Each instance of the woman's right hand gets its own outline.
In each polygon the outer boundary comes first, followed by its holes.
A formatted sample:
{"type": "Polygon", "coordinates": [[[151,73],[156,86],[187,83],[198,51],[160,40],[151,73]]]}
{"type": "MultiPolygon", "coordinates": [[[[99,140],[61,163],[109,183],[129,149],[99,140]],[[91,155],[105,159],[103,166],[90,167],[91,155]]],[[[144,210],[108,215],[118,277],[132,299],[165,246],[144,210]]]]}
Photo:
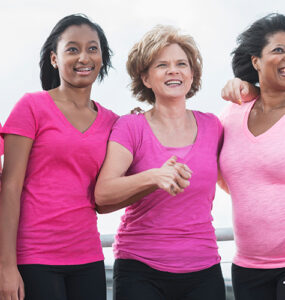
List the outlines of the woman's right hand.
{"type": "Polygon", "coordinates": [[[192,172],[187,165],[177,162],[177,157],[173,156],[163,164],[161,168],[155,170],[155,182],[158,187],[164,190],[170,194],[170,195],[175,196],[179,193],[183,192],[185,188],[190,185],[190,180],[192,172]]]}
{"type": "Polygon", "coordinates": [[[258,95],[259,97],[260,92],[259,88],[253,85],[246,81],[242,81],[242,80],[238,78],[235,78],[228,81],[222,90],[221,95],[224,100],[233,102],[234,103],[240,104],[243,102],[247,102],[251,101],[257,97],[258,95]]]}
{"type": "Polygon", "coordinates": [[[24,291],[24,284],[21,276],[19,272],[17,267],[13,267],[0,267],[0,300],[23,300],[25,296],[24,291]]]}

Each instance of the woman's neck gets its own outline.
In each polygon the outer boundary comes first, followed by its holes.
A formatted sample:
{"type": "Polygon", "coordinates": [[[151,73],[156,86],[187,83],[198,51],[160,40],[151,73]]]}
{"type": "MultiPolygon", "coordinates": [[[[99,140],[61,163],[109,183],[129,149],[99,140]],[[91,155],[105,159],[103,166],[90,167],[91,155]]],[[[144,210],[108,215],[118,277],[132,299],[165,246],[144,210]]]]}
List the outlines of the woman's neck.
{"type": "Polygon", "coordinates": [[[262,88],[262,85],[261,87],[261,91],[259,105],[260,105],[260,109],[264,112],[270,112],[270,111],[285,107],[285,91],[278,91],[267,88],[262,88]]]}
{"type": "Polygon", "coordinates": [[[70,102],[72,103],[79,108],[82,107],[90,106],[91,87],[83,88],[77,88],[71,87],[59,86],[59,87],[53,90],[52,91],[58,100],[64,102],[70,102]]]}
{"type": "Polygon", "coordinates": [[[185,98],[184,100],[174,101],[156,101],[153,108],[148,112],[148,119],[152,122],[159,123],[164,126],[169,127],[180,127],[178,128],[184,127],[188,124],[189,120],[189,114],[186,109],[186,105],[185,98]]]}

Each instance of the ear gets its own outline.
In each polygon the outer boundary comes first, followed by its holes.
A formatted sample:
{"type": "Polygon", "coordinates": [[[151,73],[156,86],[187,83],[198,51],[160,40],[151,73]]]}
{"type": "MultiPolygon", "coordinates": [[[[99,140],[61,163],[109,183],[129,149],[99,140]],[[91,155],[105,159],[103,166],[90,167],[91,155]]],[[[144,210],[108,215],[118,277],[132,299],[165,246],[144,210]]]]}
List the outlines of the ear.
{"type": "Polygon", "coordinates": [[[151,88],[151,84],[150,86],[148,75],[147,72],[146,72],[142,74],[141,77],[142,80],[144,85],[148,88],[151,88]]]}
{"type": "Polygon", "coordinates": [[[51,64],[56,70],[57,66],[57,56],[55,52],[53,51],[51,51],[50,56],[51,64]]]}
{"type": "Polygon", "coordinates": [[[253,64],[254,69],[258,72],[260,69],[259,62],[259,58],[256,56],[251,56],[252,66],[253,64]]]}

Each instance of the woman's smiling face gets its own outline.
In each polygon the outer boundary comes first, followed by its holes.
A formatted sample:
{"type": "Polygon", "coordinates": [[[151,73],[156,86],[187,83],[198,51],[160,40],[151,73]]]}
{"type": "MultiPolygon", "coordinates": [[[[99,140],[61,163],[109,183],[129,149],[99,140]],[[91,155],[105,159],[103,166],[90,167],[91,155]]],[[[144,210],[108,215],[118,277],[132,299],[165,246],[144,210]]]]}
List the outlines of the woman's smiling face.
{"type": "Polygon", "coordinates": [[[56,53],[52,52],[51,55],[51,63],[58,68],[60,78],[61,86],[67,86],[81,88],[87,87],[92,85],[96,79],[100,71],[102,64],[102,56],[99,37],[96,31],[89,26],[84,24],[79,26],[75,25],[69,27],[63,32],[58,41],[56,53]]]}
{"type": "Polygon", "coordinates": [[[285,31],[280,31],[268,37],[268,43],[262,50],[260,58],[256,57],[252,57],[252,62],[257,71],[258,71],[260,86],[268,88],[271,90],[276,90],[285,91],[285,31]]]}
{"type": "Polygon", "coordinates": [[[190,66],[187,56],[183,49],[177,44],[171,44],[161,50],[150,66],[146,74],[142,74],[142,79],[146,87],[151,88],[155,95],[156,100],[161,99],[170,98],[185,99],[187,94],[190,90],[193,79],[193,73],[190,66]]]}

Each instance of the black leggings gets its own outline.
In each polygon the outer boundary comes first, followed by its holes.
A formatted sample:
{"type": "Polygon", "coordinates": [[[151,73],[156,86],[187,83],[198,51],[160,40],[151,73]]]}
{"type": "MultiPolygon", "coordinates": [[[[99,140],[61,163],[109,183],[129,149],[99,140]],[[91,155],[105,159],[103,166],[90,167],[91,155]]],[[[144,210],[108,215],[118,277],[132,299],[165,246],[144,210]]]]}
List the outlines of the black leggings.
{"type": "Polygon", "coordinates": [[[115,261],[114,270],[114,278],[113,299],[116,300],[186,300],[225,300],[225,288],[220,266],[219,264],[213,266],[207,269],[200,271],[188,273],[173,273],[158,271],[136,260],[119,259],[115,261]]]}
{"type": "Polygon", "coordinates": [[[18,267],[24,282],[25,288],[25,300],[106,300],[106,291],[105,270],[103,261],[81,265],[55,266],[32,264],[33,265],[19,265],[18,267]]]}
{"type": "Polygon", "coordinates": [[[236,300],[285,300],[285,268],[269,269],[262,269],[246,268],[238,266],[234,264],[232,266],[232,279],[235,297],[236,300]]]}

